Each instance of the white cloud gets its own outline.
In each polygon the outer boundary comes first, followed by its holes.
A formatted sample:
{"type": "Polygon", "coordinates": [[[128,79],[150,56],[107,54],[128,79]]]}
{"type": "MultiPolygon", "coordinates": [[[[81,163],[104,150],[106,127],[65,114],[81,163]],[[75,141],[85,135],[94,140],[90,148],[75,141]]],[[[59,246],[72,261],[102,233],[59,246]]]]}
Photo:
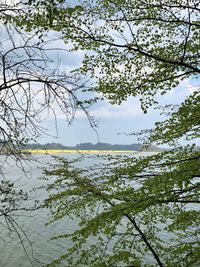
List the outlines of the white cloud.
{"type": "Polygon", "coordinates": [[[125,118],[130,117],[134,117],[142,115],[142,111],[138,103],[131,98],[125,102],[119,106],[120,105],[112,105],[108,103],[104,106],[96,109],[96,110],[93,111],[93,113],[95,117],[106,118],[120,118],[124,117],[125,118]]]}
{"type": "Polygon", "coordinates": [[[199,87],[198,86],[194,86],[190,85],[189,84],[188,89],[191,94],[194,93],[194,92],[199,90],[199,87]]]}
{"type": "MultiPolygon", "coordinates": [[[[117,118],[121,119],[122,118],[126,119],[132,117],[137,117],[142,115],[143,113],[140,107],[139,101],[134,100],[136,99],[130,98],[128,100],[120,105],[112,105],[106,101],[103,102],[103,105],[100,106],[92,109],[91,111],[91,115],[95,117],[95,119],[112,119],[117,118]]],[[[84,112],[80,110],[81,111],[77,111],[76,116],[76,118],[81,118],[85,117],[85,116],[84,112]]]]}
{"type": "Polygon", "coordinates": [[[194,93],[195,91],[199,91],[200,87],[199,89],[199,86],[196,85],[191,83],[191,80],[187,79],[183,82],[183,83],[185,87],[186,87],[190,94],[194,93]]]}

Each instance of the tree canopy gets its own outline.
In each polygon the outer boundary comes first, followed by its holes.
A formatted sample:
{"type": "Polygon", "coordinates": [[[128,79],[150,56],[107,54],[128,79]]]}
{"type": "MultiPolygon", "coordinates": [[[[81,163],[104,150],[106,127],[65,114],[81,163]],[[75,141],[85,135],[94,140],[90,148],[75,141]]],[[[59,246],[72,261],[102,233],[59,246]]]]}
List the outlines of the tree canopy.
{"type": "Polygon", "coordinates": [[[124,100],[130,95],[142,95],[141,101],[144,111],[152,103],[154,95],[158,93],[164,94],[167,91],[178,85],[181,81],[190,77],[194,78],[199,75],[199,5],[198,1],[170,1],[168,4],[163,1],[107,1],[103,0],[97,1],[89,1],[80,1],[80,6],[73,6],[70,1],[52,1],[47,4],[42,1],[32,1],[36,6],[36,10],[33,16],[28,16],[27,28],[35,28],[43,30],[52,29],[59,32],[64,40],[73,44],[72,50],[84,49],[89,51],[85,56],[82,66],[79,71],[83,73],[90,73],[92,77],[96,76],[96,85],[95,90],[100,91],[113,103],[119,103],[124,100]]]}
{"type": "Polygon", "coordinates": [[[189,79],[196,81],[196,90],[192,93],[177,107],[170,106],[171,110],[166,121],[156,123],[155,128],[147,133],[147,143],[166,144],[171,145],[171,150],[149,156],[136,158],[123,156],[114,158],[109,156],[98,166],[83,169],[77,168],[76,162],[62,159],[45,174],[56,177],[56,182],[49,182],[48,190],[50,194],[44,205],[52,210],[53,220],[59,220],[65,216],[78,217],[80,221],[80,229],[71,234],[64,234],[56,238],[70,238],[74,244],[66,253],[52,263],[53,266],[65,260],[71,266],[196,266],[200,264],[199,247],[200,153],[194,145],[181,146],[179,142],[180,138],[192,141],[197,144],[199,136],[200,100],[199,89],[200,1],[163,0],[134,1],[123,0],[109,1],[104,0],[94,1],[79,1],[79,5],[71,4],[71,1],[29,1],[30,14],[17,18],[17,25],[29,31],[36,29],[41,34],[49,30],[59,33],[61,38],[72,45],[71,51],[85,50],[86,54],[81,66],[75,72],[81,75],[90,75],[93,90],[102,93],[110,102],[119,104],[130,96],[141,96],[141,105],[145,113],[151,105],[157,106],[156,94],[162,95],[189,79]]]}

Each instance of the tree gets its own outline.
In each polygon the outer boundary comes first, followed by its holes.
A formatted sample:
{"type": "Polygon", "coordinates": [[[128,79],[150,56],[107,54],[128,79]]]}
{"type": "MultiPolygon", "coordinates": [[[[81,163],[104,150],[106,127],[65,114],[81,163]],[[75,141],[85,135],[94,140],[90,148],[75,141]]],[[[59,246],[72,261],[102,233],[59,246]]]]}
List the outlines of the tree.
{"type": "Polygon", "coordinates": [[[39,40],[35,34],[29,35],[4,24],[5,27],[2,30],[3,39],[1,43],[1,122],[1,139],[0,141],[2,150],[5,146],[15,154],[16,149],[19,157],[19,150],[24,142],[29,139],[37,138],[45,130],[39,127],[39,123],[50,113],[56,117],[54,109],[60,109],[66,116],[69,122],[73,119],[76,108],[82,108],[86,111],[77,96],[77,91],[84,87],[84,81],[72,75],[68,75],[55,64],[58,59],[52,59],[51,52],[60,48],[50,49],[51,40],[39,40]]]}
{"type": "MultiPolygon", "coordinates": [[[[55,51],[59,52],[62,48],[56,46],[56,38],[52,39],[46,36],[38,36],[35,32],[27,33],[17,26],[18,17],[27,15],[27,8],[22,5],[10,5],[0,2],[0,27],[1,31],[0,52],[0,154],[6,155],[6,159],[10,157],[14,158],[18,167],[23,168],[24,163],[34,159],[29,155],[21,152],[23,146],[27,141],[36,139],[42,134],[48,133],[42,128],[40,123],[50,114],[56,119],[56,112],[60,110],[66,115],[66,119],[70,124],[74,117],[77,108],[84,110],[89,119],[90,123],[93,124],[93,120],[89,115],[86,108],[78,98],[77,93],[84,88],[85,81],[76,75],[67,74],[60,66],[60,59],[55,56],[55,51]]],[[[0,218],[4,217],[8,230],[16,232],[22,242],[21,236],[27,236],[13,215],[20,212],[20,214],[29,210],[34,210],[40,206],[37,202],[29,207],[26,203],[30,195],[19,188],[15,188],[15,184],[7,178],[3,171],[3,167],[0,165],[0,181],[0,218]]]]}
{"type": "MultiPolygon", "coordinates": [[[[171,111],[168,118],[163,122],[157,122],[154,129],[147,132],[147,143],[166,144],[170,145],[172,149],[152,156],[139,158],[123,157],[115,159],[108,157],[110,164],[103,165],[99,172],[97,167],[88,169],[78,169],[71,163],[63,159],[56,168],[46,174],[58,177],[57,181],[49,185],[49,191],[57,189],[58,193],[52,192],[46,202],[46,206],[52,209],[54,221],[65,216],[77,216],[80,220],[80,229],[69,235],[60,236],[73,239],[74,245],[66,254],[61,256],[54,264],[67,259],[70,266],[143,266],[196,266],[200,265],[199,250],[199,201],[200,154],[195,145],[180,146],[179,139],[183,139],[198,142],[199,132],[200,99],[198,82],[200,70],[199,61],[200,1],[193,1],[171,0],[166,2],[161,0],[137,1],[120,0],[112,1],[101,0],[93,1],[81,1],[79,6],[70,5],[70,1],[53,1],[46,3],[42,1],[31,1],[30,9],[34,8],[35,12],[33,16],[28,16],[26,29],[40,28],[41,32],[49,29],[60,32],[63,39],[74,44],[73,50],[83,49],[88,51],[77,73],[90,75],[94,82],[93,90],[100,92],[113,103],[121,103],[130,95],[141,95],[141,107],[146,113],[151,105],[157,106],[155,95],[164,94],[188,79],[196,79],[196,91],[189,95],[177,108],[170,106],[171,111]],[[92,235],[95,239],[86,250],[85,244],[92,235]],[[163,233],[168,235],[168,241],[163,237],[163,233]]],[[[25,25],[22,17],[18,22],[19,25],[25,25]]]]}
{"type": "Polygon", "coordinates": [[[82,1],[80,6],[70,7],[69,1],[52,1],[47,4],[42,1],[32,1],[36,6],[39,11],[32,16],[28,17],[27,28],[40,28],[43,30],[52,29],[56,31],[60,31],[64,40],[73,42],[74,46],[72,50],[87,49],[94,52],[91,56],[89,51],[85,57],[82,68],[79,70],[83,73],[89,73],[97,78],[97,83],[95,90],[102,92],[113,103],[119,103],[124,100],[130,95],[143,95],[141,100],[143,109],[146,110],[148,106],[153,100],[153,96],[159,92],[162,94],[176,86],[183,80],[199,74],[199,68],[198,63],[199,55],[198,51],[199,47],[199,3],[190,1],[183,4],[182,1],[173,1],[167,4],[162,1],[144,1],[140,2],[132,1],[132,3],[125,1],[98,1],[94,3],[91,1],[82,1]]]}

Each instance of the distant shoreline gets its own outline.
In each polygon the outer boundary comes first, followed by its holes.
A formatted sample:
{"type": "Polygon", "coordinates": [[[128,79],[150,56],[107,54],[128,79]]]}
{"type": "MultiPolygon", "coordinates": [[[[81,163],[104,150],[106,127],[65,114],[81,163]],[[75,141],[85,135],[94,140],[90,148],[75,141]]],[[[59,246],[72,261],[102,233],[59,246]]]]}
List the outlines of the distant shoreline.
{"type": "Polygon", "coordinates": [[[22,150],[23,153],[41,154],[55,154],[66,153],[64,154],[70,153],[68,154],[73,153],[71,154],[76,153],[132,153],[139,152],[141,151],[131,150],[78,150],[72,149],[74,150],[69,150],[63,149],[65,150],[55,149],[25,149],[27,150],[22,150]]]}
{"type": "Polygon", "coordinates": [[[26,151],[36,153],[44,153],[44,151],[48,151],[46,152],[47,154],[49,150],[55,153],[77,153],[77,151],[81,153],[101,153],[105,152],[114,153],[121,153],[119,152],[125,153],[129,153],[137,151],[149,151],[153,152],[162,151],[164,150],[156,146],[152,145],[145,149],[141,143],[123,144],[114,144],[98,142],[99,143],[94,144],[90,143],[81,143],[74,146],[66,146],[62,144],[58,143],[54,143],[38,144],[40,143],[26,144],[23,148],[22,146],[22,151],[26,151]]]}

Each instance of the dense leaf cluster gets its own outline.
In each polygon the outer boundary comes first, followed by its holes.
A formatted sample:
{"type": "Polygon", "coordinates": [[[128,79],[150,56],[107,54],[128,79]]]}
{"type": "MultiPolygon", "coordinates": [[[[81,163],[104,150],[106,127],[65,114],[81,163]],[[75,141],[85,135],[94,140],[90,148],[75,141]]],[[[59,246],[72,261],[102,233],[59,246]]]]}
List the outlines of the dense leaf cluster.
{"type": "Polygon", "coordinates": [[[112,156],[101,158],[99,164],[85,169],[77,169],[75,162],[66,161],[66,159],[60,160],[59,165],[45,174],[56,177],[56,181],[48,186],[50,195],[45,205],[52,209],[53,220],[58,220],[67,216],[79,221],[79,228],[71,234],[65,234],[56,238],[69,238],[75,244],[68,251],[52,264],[53,266],[62,261],[67,261],[70,266],[176,266],[199,266],[199,216],[198,207],[200,199],[199,190],[200,185],[199,181],[200,173],[199,165],[200,161],[200,153],[195,151],[191,148],[180,147],[175,150],[152,155],[147,157],[123,156],[116,158],[112,156]]]}
{"type": "MultiPolygon", "coordinates": [[[[86,0],[80,1],[80,5],[76,6],[69,1],[51,1],[47,3],[43,1],[33,1],[34,9],[33,15],[29,15],[26,19],[27,29],[40,29],[41,33],[44,29],[58,31],[66,42],[72,44],[72,51],[81,49],[90,51],[85,56],[82,66],[79,70],[82,74],[89,74],[96,79],[95,90],[99,91],[113,103],[120,103],[130,95],[142,95],[141,100],[143,110],[146,112],[149,106],[156,103],[154,97],[157,93],[165,94],[169,90],[176,86],[183,80],[191,76],[194,78],[198,76],[200,72],[199,63],[199,40],[200,36],[199,11],[199,3],[195,1],[185,1],[179,0],[166,3],[160,0],[152,1],[107,1],[103,0],[95,1],[86,0]]],[[[22,16],[22,25],[24,23],[22,16]]]]}

